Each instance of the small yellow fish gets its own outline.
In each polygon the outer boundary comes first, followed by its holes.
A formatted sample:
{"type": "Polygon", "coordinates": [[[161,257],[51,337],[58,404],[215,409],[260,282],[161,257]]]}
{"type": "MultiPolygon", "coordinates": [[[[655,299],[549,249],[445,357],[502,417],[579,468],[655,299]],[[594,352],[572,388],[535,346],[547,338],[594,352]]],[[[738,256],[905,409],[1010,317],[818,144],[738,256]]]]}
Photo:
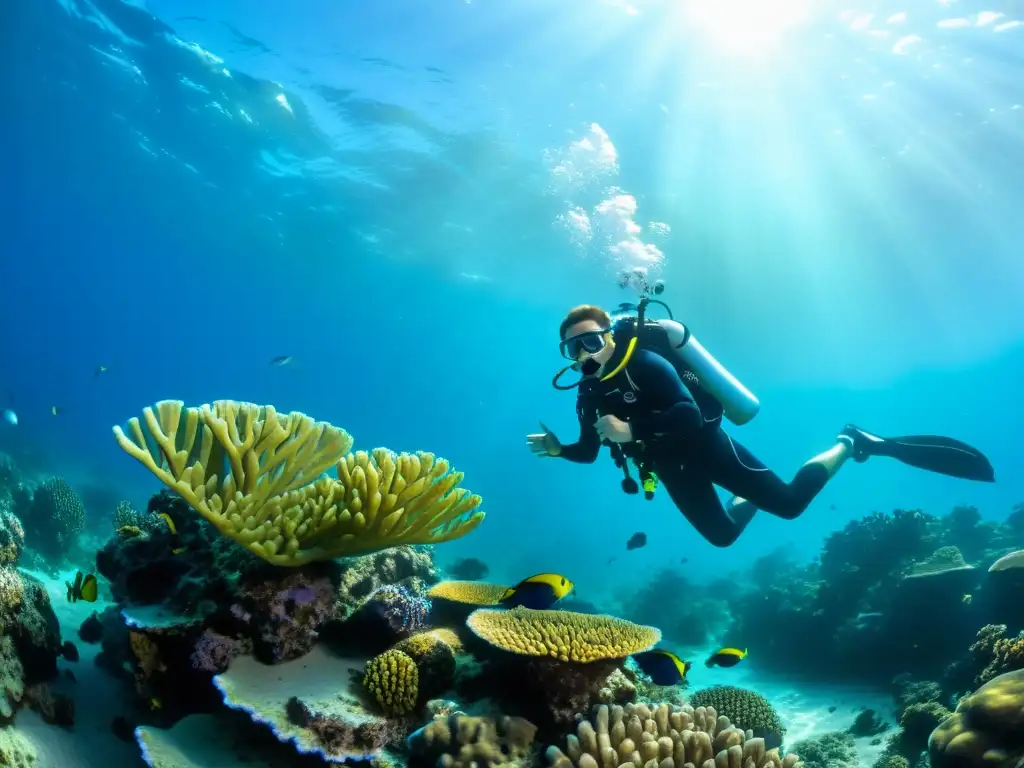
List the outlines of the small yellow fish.
{"type": "Polygon", "coordinates": [[[575,590],[575,584],[560,574],[544,573],[528,577],[515,586],[507,589],[499,601],[501,605],[511,608],[520,606],[536,610],[545,610],[550,608],[561,599],[575,590]]]}
{"type": "Polygon", "coordinates": [[[720,666],[721,667],[733,667],[745,658],[748,654],[747,649],[741,650],[729,647],[719,649],[706,660],[705,665],[708,667],[720,666]]]}
{"type": "Polygon", "coordinates": [[[659,649],[633,654],[632,658],[639,668],[657,685],[667,686],[677,684],[685,680],[688,672],[692,666],[692,662],[684,661],[670,651],[659,649]]]}
{"type": "Polygon", "coordinates": [[[116,532],[120,536],[128,538],[138,536],[141,534],[141,529],[133,525],[125,525],[117,529],[116,532]]]}
{"type": "Polygon", "coordinates": [[[96,578],[94,574],[83,575],[82,571],[78,571],[75,578],[74,583],[66,582],[67,592],[67,600],[74,603],[81,599],[91,603],[96,601],[98,597],[98,586],[96,578]]]}
{"type": "Polygon", "coordinates": [[[176,527],[171,517],[165,513],[159,513],[159,517],[163,519],[167,525],[170,533],[172,546],[171,550],[172,554],[177,555],[184,551],[185,547],[181,546],[176,527]]]}
{"type": "Polygon", "coordinates": [[[964,594],[961,601],[964,605],[970,605],[973,598],[972,594],[964,594]]]}

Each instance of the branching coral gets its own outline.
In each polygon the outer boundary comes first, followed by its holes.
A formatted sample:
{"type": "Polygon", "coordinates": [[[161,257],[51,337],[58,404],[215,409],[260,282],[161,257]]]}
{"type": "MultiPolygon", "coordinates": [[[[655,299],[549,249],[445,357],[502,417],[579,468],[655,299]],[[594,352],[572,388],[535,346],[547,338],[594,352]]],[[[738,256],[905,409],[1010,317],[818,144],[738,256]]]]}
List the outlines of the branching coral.
{"type": "Polygon", "coordinates": [[[564,662],[571,661],[580,663],[623,658],[654,647],[661,639],[661,632],[655,628],[636,624],[609,616],[573,613],[565,611],[535,611],[518,607],[509,611],[484,609],[475,611],[466,622],[469,628],[479,637],[494,646],[513,653],[531,656],[550,657],[564,662]]]}
{"type": "Polygon", "coordinates": [[[978,687],[1006,672],[1024,669],[1024,631],[1014,637],[1006,637],[1007,625],[987,625],[978,631],[976,640],[970,647],[969,651],[973,667],[978,672],[973,684],[978,687]]]}
{"type": "Polygon", "coordinates": [[[145,430],[136,417],[127,424],[131,438],[119,427],[113,427],[118,444],[147,468],[227,537],[237,541],[272,564],[291,566],[382,549],[401,544],[437,543],[461,537],[475,528],[484,516],[477,510],[481,498],[456,487],[463,474],[450,470],[447,462],[427,453],[396,455],[384,449],[349,454],[353,439],[343,430],[295,411],[283,417],[272,407],[224,400],[196,408],[186,408],[180,401],[164,401],[144,410],[145,430]],[[337,466],[337,480],[320,477],[330,466],[337,466]]]}
{"type": "Polygon", "coordinates": [[[727,717],[737,728],[754,731],[755,735],[764,737],[773,734],[780,737],[785,733],[785,729],[776,710],[765,697],[754,691],[733,686],[717,685],[694,693],[687,700],[692,707],[712,707],[721,715],[727,717]]]}
{"type": "Polygon", "coordinates": [[[580,721],[575,735],[568,736],[566,752],[552,746],[546,752],[552,768],[641,768],[653,765],[663,768],[684,768],[691,765],[700,768],[793,768],[803,765],[795,753],[781,759],[776,749],[767,750],[763,739],[750,737],[712,709],[685,707],[675,708],[663,703],[653,709],[643,704],[631,704],[624,707],[602,705],[596,709],[593,723],[587,720],[580,721]]]}
{"type": "Polygon", "coordinates": [[[929,739],[929,752],[932,768],[1008,768],[1019,765],[1024,758],[1024,669],[995,677],[961,701],[956,710],[938,726],[929,739]]]}
{"type": "Polygon", "coordinates": [[[432,721],[409,736],[408,742],[413,764],[442,768],[517,768],[528,763],[537,729],[532,723],[520,717],[501,717],[497,719],[469,716],[457,713],[435,716],[432,721]]]}
{"type": "Polygon", "coordinates": [[[23,522],[27,528],[28,544],[45,556],[58,560],[66,555],[84,526],[85,520],[85,509],[80,497],[63,478],[53,477],[45,481],[37,487],[33,495],[30,510],[24,517],[23,522]]]}
{"type": "Polygon", "coordinates": [[[414,711],[419,693],[419,676],[416,662],[407,654],[392,648],[367,662],[362,684],[366,691],[374,697],[386,715],[404,715],[414,711]]]}

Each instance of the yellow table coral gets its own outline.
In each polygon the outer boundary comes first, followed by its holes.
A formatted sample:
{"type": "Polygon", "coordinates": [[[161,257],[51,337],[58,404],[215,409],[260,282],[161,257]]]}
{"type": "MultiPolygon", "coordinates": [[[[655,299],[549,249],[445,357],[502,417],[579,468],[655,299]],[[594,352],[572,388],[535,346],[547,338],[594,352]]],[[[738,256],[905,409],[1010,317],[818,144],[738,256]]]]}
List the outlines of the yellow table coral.
{"type": "Polygon", "coordinates": [[[511,610],[480,609],[472,613],[466,623],[477,636],[498,648],[522,655],[545,657],[581,663],[623,658],[653,648],[661,639],[660,630],[609,616],[550,610],[541,611],[518,607],[511,610]]]}
{"type": "Polygon", "coordinates": [[[457,487],[464,475],[430,453],[396,454],[384,449],[349,454],[354,439],[344,430],[295,411],[284,416],[271,407],[225,400],[189,409],[181,401],[163,401],[143,411],[144,426],[137,417],[129,420],[127,432],[116,425],[113,432],[120,446],[178,494],[218,530],[273,564],[288,566],[370,552],[403,544],[441,543],[470,533],[483,519],[479,497],[457,487]],[[323,476],[334,465],[338,479],[323,476]]]}

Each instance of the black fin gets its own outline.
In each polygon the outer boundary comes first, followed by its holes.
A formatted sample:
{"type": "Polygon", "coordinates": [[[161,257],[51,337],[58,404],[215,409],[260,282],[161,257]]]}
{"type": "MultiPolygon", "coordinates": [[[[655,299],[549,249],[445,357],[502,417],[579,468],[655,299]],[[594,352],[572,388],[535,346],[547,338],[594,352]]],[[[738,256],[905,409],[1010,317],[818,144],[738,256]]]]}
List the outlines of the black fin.
{"type": "Polygon", "coordinates": [[[930,435],[915,435],[909,436],[886,438],[880,443],[876,443],[871,446],[871,455],[888,456],[908,465],[940,474],[982,482],[995,482],[994,469],[986,456],[968,444],[952,438],[930,435]]]}

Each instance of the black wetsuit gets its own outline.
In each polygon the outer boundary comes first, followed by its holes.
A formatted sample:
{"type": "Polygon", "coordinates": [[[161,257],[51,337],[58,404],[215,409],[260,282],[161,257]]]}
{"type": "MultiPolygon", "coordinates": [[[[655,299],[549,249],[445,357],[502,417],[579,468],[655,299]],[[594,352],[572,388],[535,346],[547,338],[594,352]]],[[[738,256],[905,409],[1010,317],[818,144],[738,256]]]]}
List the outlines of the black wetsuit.
{"type": "MultiPolygon", "coordinates": [[[[660,355],[641,348],[635,351],[623,371],[606,381],[588,377],[580,386],[576,405],[581,434],[577,443],[562,446],[561,458],[588,464],[596,460],[602,445],[594,425],[599,416],[612,415],[630,423],[634,441],[620,446],[628,457],[642,456],[680,510],[703,537],[717,547],[731,546],[745,526],[734,521],[722,504],[715,489],[716,485],[768,512],[787,519],[797,518],[828,481],[828,469],[817,463],[806,464],[788,485],[721,428],[721,409],[704,391],[696,398],[674,367],[660,355]],[[703,412],[698,402],[706,403],[703,412]]],[[[621,344],[604,370],[614,370],[623,353],[621,344]]]]}

